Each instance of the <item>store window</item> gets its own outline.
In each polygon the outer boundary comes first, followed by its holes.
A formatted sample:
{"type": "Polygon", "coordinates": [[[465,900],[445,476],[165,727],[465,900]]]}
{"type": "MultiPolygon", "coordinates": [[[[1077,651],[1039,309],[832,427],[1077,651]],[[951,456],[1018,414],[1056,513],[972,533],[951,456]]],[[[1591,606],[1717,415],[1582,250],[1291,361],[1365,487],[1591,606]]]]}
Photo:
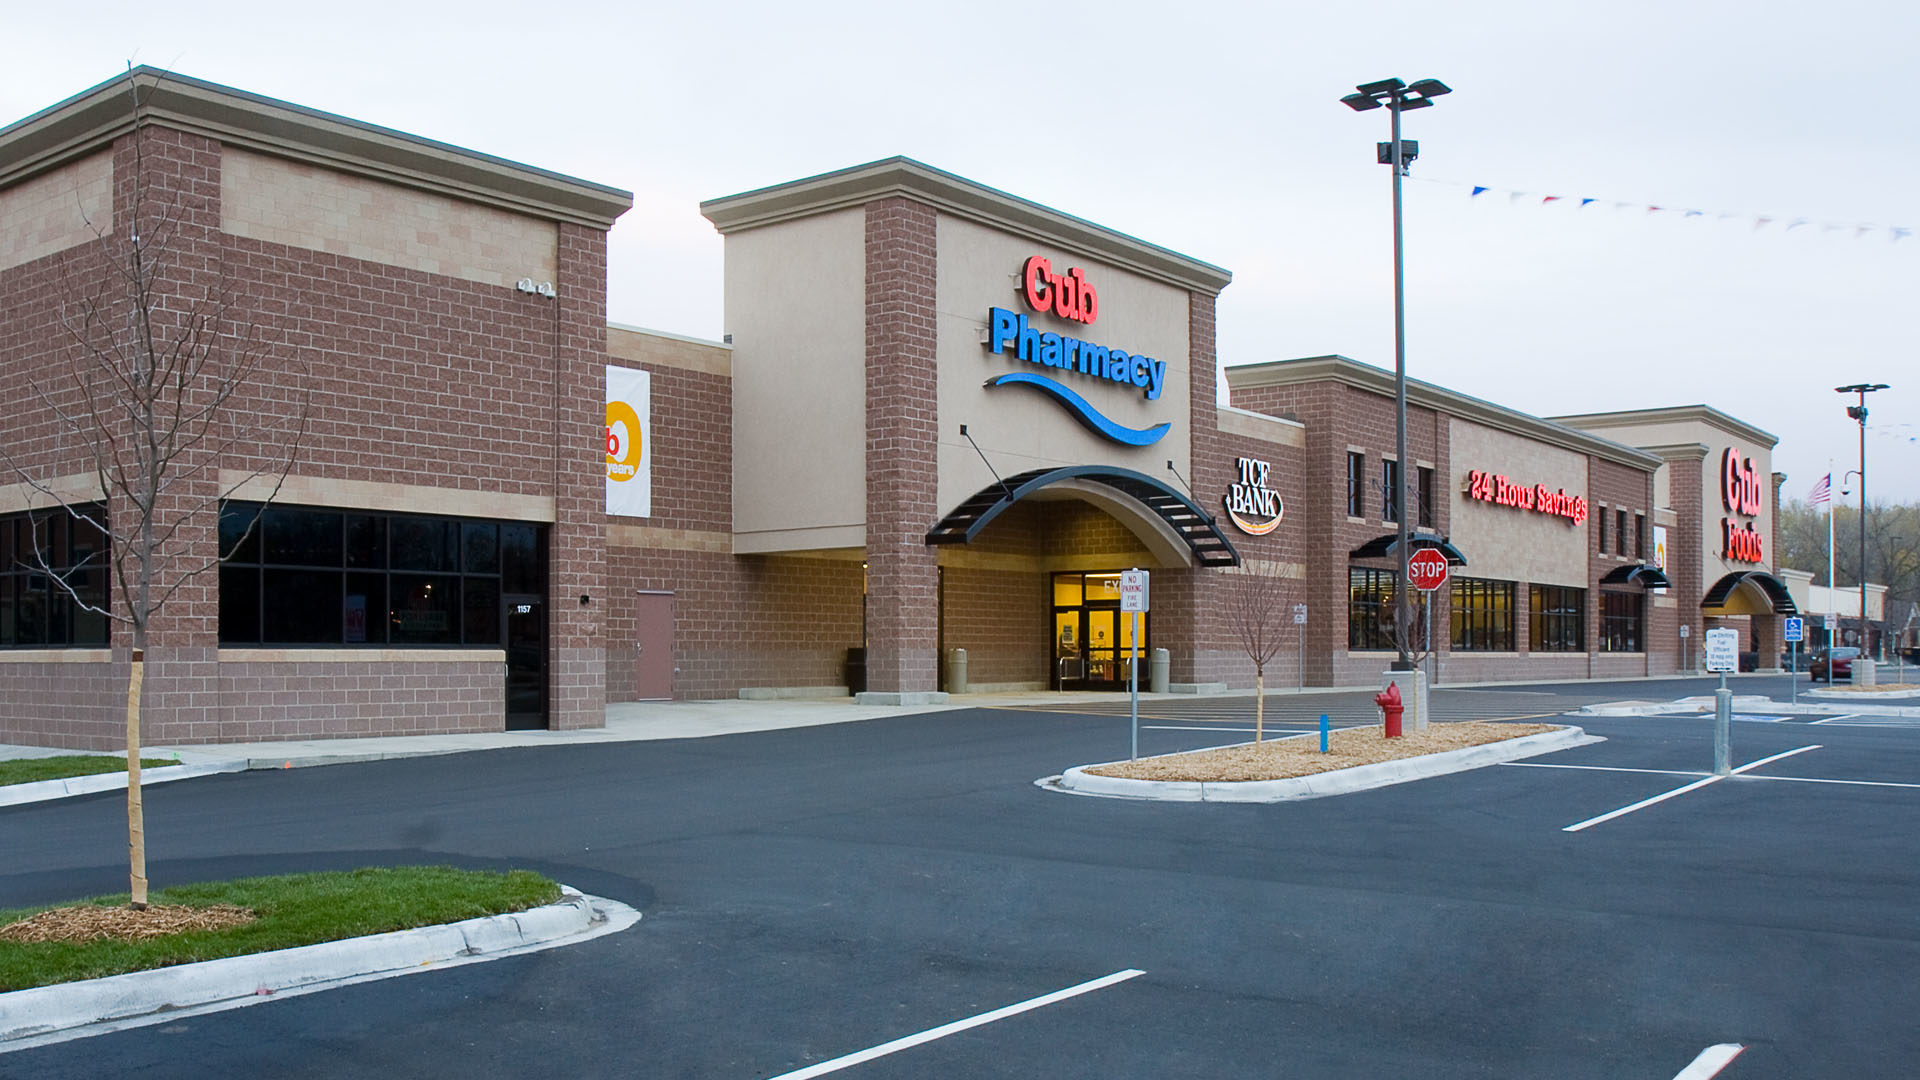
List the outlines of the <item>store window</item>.
{"type": "Polygon", "coordinates": [[[1417,473],[1418,516],[1417,521],[1420,528],[1435,528],[1434,497],[1433,483],[1434,479],[1434,469],[1418,466],[1417,473]]]}
{"type": "Polygon", "coordinates": [[[1393,571],[1350,567],[1349,624],[1349,648],[1355,650],[1396,650],[1393,631],[1395,600],[1393,571]]]}
{"type": "Polygon", "coordinates": [[[1397,523],[1400,519],[1400,502],[1402,495],[1401,477],[1399,462],[1391,459],[1382,461],[1382,521],[1397,523]]]}
{"type": "Polygon", "coordinates": [[[1604,556],[1608,550],[1608,531],[1607,527],[1609,515],[1606,507],[1601,507],[1594,515],[1598,532],[1597,547],[1597,552],[1604,556]]]}
{"type": "Polygon", "coordinates": [[[1645,593],[1635,592],[1603,591],[1600,629],[1600,652],[1643,652],[1645,593]]]}
{"type": "Polygon", "coordinates": [[[1616,541],[1616,554],[1623,556],[1628,555],[1628,511],[1623,508],[1615,510],[1616,527],[1615,531],[1616,541]]]}
{"type": "Polygon", "coordinates": [[[526,523],[275,506],[231,502],[221,509],[219,639],[223,645],[297,645],[502,646],[502,599],[509,594],[545,595],[544,527],[526,523]]]}
{"type": "Polygon", "coordinates": [[[1347,456],[1347,516],[1357,518],[1364,516],[1364,475],[1365,463],[1364,454],[1349,452],[1347,456]]]}
{"type": "Polygon", "coordinates": [[[108,538],[92,522],[102,520],[103,506],[87,505],[70,510],[55,509],[0,516],[0,647],[25,648],[101,647],[108,644],[108,621],[104,613],[108,599],[108,538]]]}
{"type": "Polygon", "coordinates": [[[1584,652],[1585,590],[1561,586],[1531,585],[1530,590],[1530,650],[1534,652],[1584,652]]]}
{"type": "Polygon", "coordinates": [[[1510,652],[1515,650],[1515,613],[1516,583],[1474,578],[1453,578],[1451,594],[1451,627],[1452,649],[1457,652],[1489,651],[1510,652]]]}
{"type": "Polygon", "coordinates": [[[1644,561],[1646,557],[1647,538],[1646,519],[1644,514],[1634,514],[1634,557],[1644,561]]]}

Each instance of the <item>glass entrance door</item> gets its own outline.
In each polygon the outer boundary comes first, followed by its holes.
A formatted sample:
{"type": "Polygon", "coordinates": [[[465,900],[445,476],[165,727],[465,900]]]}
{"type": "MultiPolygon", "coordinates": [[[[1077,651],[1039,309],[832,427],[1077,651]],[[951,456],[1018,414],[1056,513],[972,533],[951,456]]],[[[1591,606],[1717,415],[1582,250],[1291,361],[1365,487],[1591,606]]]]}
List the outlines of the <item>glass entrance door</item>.
{"type": "MultiPolygon", "coordinates": [[[[1053,687],[1062,690],[1126,690],[1132,663],[1132,614],[1119,612],[1118,573],[1073,573],[1055,574],[1053,582],[1054,604],[1052,633],[1053,687]]],[[[1146,650],[1146,621],[1141,617],[1141,656],[1146,650]]]]}
{"type": "Polygon", "coordinates": [[[532,595],[508,595],[502,599],[506,610],[505,646],[507,657],[505,694],[506,728],[510,730],[541,729],[548,726],[547,705],[547,637],[543,599],[532,595]]]}

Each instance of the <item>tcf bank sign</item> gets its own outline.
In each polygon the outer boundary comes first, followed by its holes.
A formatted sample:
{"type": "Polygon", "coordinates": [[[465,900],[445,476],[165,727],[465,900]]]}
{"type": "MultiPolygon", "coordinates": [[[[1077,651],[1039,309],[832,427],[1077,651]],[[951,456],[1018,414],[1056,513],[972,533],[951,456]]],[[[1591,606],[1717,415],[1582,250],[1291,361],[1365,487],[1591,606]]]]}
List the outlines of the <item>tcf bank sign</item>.
{"type": "Polygon", "coordinates": [[[1736,449],[1728,448],[1723,455],[1721,474],[1721,491],[1723,506],[1727,512],[1722,522],[1722,558],[1731,562],[1757,564],[1765,562],[1763,539],[1751,520],[1761,514],[1763,506],[1760,481],[1750,457],[1743,457],[1736,449]]]}

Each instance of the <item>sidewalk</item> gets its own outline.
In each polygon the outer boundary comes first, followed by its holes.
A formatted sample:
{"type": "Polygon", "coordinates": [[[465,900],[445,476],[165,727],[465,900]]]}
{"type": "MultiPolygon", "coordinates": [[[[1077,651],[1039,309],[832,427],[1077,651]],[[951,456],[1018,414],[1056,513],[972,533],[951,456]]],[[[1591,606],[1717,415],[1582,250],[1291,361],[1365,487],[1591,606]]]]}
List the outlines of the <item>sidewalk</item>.
{"type": "MultiPolygon", "coordinates": [[[[853,722],[890,717],[979,708],[1127,702],[1127,692],[1022,692],[957,694],[941,705],[859,705],[850,698],[790,700],[726,700],[611,703],[606,708],[606,727],[565,731],[534,730],[460,734],[147,746],[142,756],[177,759],[185,769],[150,769],[144,776],[149,784],[220,771],[306,767],[498,749],[694,738],[853,722]]],[[[1899,706],[1835,699],[1852,695],[1822,695],[1815,701],[1803,690],[1798,709],[1764,695],[1740,695],[1736,700],[1749,710],[1763,701],[1772,712],[1867,713],[1920,717],[1920,698],[1899,706]]],[[[1638,712],[1670,712],[1713,702],[1711,696],[1667,701],[1626,700],[1568,710],[1586,715],[1631,715],[1638,712]]],[[[1368,688],[1344,687],[1269,690],[1268,699],[1357,693],[1368,688]]],[[[72,754],[80,751],[0,744],[0,759],[72,754]]],[[[45,793],[16,791],[2,804],[87,793],[83,790],[51,791],[45,793]]],[[[1205,700],[1192,694],[1139,694],[1141,704],[1205,700]]],[[[1516,689],[1525,683],[1444,684],[1439,690],[1485,688],[1516,689]]],[[[87,790],[108,790],[123,773],[93,779],[87,790]]],[[[1606,680],[1623,688],[1644,679],[1606,680]]],[[[1251,696],[1251,690],[1223,696],[1251,696]]],[[[75,782],[47,781],[48,786],[75,782]]],[[[14,789],[42,787],[16,784],[14,789]]]]}

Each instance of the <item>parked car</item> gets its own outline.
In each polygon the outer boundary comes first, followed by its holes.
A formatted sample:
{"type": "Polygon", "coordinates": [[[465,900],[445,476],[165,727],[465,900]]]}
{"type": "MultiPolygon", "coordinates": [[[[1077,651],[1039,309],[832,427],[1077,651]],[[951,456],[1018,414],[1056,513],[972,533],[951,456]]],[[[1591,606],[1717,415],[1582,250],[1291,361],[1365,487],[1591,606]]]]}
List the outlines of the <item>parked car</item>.
{"type": "Polygon", "coordinates": [[[1817,681],[1829,681],[1833,679],[1851,679],[1851,662],[1862,653],[1858,647],[1837,647],[1830,649],[1815,650],[1809,670],[1812,678],[1817,681]]]}

